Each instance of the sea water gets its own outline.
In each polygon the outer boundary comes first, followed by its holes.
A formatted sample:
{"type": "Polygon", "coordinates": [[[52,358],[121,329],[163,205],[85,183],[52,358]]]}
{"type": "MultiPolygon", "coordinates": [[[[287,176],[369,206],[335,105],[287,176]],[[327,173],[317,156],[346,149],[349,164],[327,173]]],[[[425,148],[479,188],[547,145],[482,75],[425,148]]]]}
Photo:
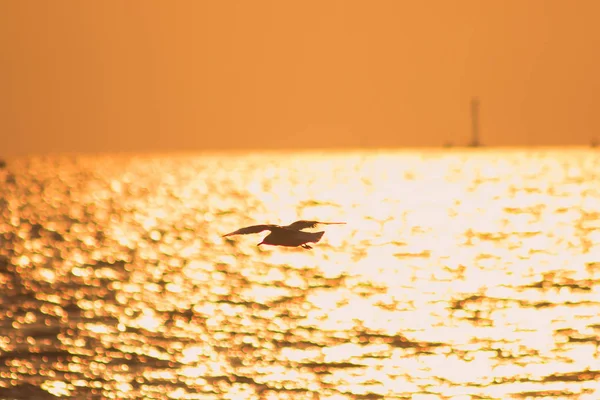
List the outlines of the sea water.
{"type": "Polygon", "coordinates": [[[580,149],[481,149],[173,155],[57,156],[11,159],[0,173],[0,397],[6,398],[223,399],[478,399],[537,398],[598,400],[600,390],[600,151],[580,149]],[[327,233],[312,249],[255,246],[266,233],[222,238],[223,234],[251,224],[288,224],[300,218],[347,223],[322,227],[327,233]]]}

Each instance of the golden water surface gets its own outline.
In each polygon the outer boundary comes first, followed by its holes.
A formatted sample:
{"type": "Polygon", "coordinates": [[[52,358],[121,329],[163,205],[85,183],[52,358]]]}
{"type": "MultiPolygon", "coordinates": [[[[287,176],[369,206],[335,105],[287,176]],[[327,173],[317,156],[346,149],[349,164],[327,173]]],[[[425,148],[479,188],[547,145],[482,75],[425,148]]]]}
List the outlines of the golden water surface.
{"type": "Polygon", "coordinates": [[[247,155],[50,157],[11,160],[0,176],[0,398],[229,399],[585,399],[600,399],[600,153],[591,149],[563,150],[495,150],[402,152],[251,154],[247,155]],[[313,250],[257,246],[264,234],[221,238],[223,234],[254,223],[289,223],[301,218],[348,222],[326,227],[326,234],[313,250]]]}

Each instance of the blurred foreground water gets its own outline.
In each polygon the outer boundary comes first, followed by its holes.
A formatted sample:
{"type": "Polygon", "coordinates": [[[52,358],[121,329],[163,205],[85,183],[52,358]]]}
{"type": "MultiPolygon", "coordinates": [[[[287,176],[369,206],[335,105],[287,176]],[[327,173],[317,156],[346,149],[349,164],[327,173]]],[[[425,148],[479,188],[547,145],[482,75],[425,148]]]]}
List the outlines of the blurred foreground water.
{"type": "Polygon", "coordinates": [[[57,157],[10,160],[0,178],[0,399],[94,398],[144,399],[584,399],[600,399],[600,152],[589,149],[549,150],[456,150],[449,151],[170,156],[57,157]],[[256,246],[261,234],[222,239],[220,235],[253,223],[289,223],[299,218],[347,221],[347,225],[327,227],[322,241],[311,250],[256,246]]]}

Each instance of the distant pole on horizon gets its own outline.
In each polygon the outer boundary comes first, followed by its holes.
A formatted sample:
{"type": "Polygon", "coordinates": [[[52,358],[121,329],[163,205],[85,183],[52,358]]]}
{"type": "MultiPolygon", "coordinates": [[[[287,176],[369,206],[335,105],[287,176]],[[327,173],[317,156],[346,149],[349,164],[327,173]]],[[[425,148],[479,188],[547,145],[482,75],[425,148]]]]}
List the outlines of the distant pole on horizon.
{"type": "Polygon", "coordinates": [[[478,98],[474,97],[471,101],[471,105],[472,139],[469,147],[478,147],[482,144],[480,143],[479,120],[479,109],[480,103],[478,98]]]}

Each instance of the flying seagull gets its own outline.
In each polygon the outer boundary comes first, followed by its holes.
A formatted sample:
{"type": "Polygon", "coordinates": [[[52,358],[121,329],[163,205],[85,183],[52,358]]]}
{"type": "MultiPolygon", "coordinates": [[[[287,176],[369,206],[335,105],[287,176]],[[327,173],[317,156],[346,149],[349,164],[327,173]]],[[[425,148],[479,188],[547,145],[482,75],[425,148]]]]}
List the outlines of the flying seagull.
{"type": "Polygon", "coordinates": [[[323,235],[325,231],[313,232],[306,232],[301,229],[313,228],[319,225],[345,224],[345,222],[324,222],[304,220],[300,220],[286,226],[272,225],[255,225],[242,228],[222,236],[227,237],[233,235],[258,233],[267,230],[271,232],[256,246],[263,244],[268,245],[295,247],[299,246],[309,250],[313,248],[307,243],[315,243],[319,241],[323,235]]]}

